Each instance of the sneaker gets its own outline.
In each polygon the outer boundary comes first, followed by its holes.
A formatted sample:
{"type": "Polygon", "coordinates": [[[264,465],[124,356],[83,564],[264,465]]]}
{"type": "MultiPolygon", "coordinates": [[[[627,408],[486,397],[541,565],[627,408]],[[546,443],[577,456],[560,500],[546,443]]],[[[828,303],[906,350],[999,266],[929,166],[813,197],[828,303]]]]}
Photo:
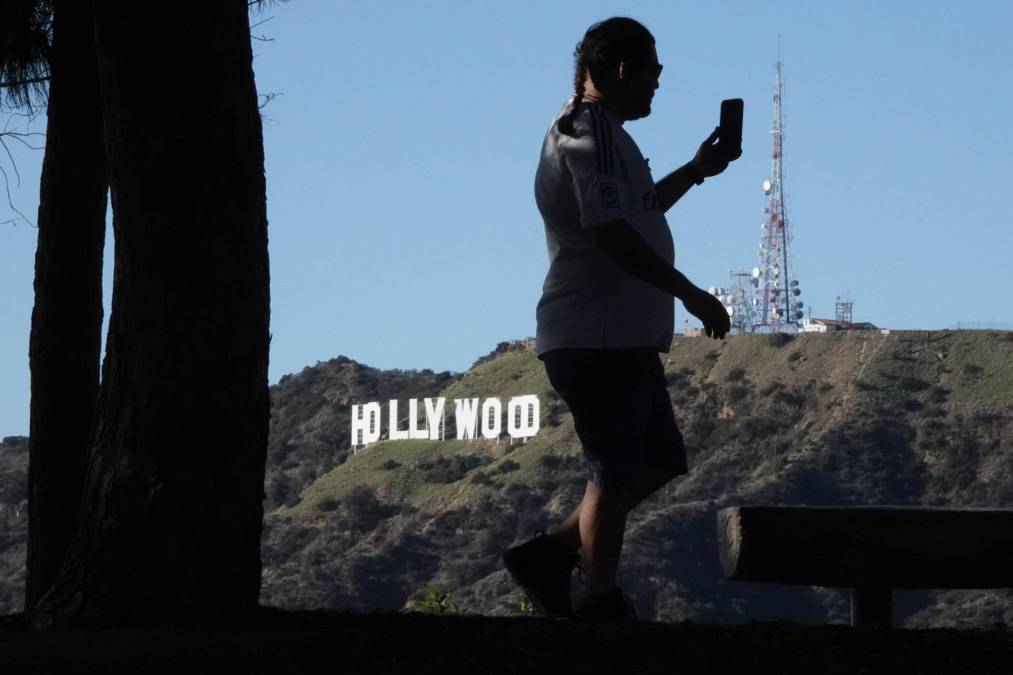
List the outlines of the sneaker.
{"type": "Polygon", "coordinates": [[[605,593],[589,595],[579,603],[575,611],[576,618],[584,621],[622,623],[636,621],[636,616],[631,599],[618,588],[614,588],[605,593]]]}
{"type": "Polygon", "coordinates": [[[533,539],[509,549],[501,556],[507,570],[537,610],[543,614],[555,617],[573,617],[570,596],[570,578],[573,568],[579,565],[579,556],[541,531],[538,531],[533,539]]]}

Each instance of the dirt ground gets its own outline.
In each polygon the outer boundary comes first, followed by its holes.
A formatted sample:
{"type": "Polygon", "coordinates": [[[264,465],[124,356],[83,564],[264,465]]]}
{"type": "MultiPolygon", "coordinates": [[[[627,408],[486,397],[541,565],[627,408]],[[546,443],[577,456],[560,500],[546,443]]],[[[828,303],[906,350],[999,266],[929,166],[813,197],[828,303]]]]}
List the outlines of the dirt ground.
{"type": "Polygon", "coordinates": [[[926,629],[854,629],[843,625],[807,626],[787,622],[755,623],[738,626],[641,622],[629,626],[584,624],[568,620],[533,617],[487,617],[385,612],[362,614],[316,611],[283,611],[264,608],[247,618],[151,627],[40,632],[28,630],[21,615],[0,616],[0,673],[104,673],[260,673],[276,675],[306,673],[478,673],[482,675],[501,673],[848,673],[906,675],[925,673],[1009,673],[1013,667],[1013,632],[1001,626],[990,630],[926,629]]]}

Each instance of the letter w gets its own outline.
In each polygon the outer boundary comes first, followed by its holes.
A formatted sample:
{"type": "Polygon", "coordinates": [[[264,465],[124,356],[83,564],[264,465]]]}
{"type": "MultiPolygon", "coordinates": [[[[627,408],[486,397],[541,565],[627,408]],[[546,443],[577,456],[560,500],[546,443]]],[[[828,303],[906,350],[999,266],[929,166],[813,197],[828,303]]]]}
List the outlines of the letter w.
{"type": "Polygon", "coordinates": [[[458,439],[475,439],[478,413],[479,409],[479,398],[473,398],[471,399],[455,399],[455,419],[458,439]]]}

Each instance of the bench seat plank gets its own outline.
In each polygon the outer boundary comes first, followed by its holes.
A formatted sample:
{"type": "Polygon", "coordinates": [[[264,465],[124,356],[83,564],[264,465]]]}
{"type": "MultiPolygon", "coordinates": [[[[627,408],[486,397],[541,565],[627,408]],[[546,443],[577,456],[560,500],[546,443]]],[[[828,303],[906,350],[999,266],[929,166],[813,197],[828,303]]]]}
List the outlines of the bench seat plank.
{"type": "Polygon", "coordinates": [[[963,589],[1013,587],[1013,509],[955,508],[897,506],[743,506],[721,509],[718,514],[719,559],[727,579],[836,587],[935,588],[963,589]]]}

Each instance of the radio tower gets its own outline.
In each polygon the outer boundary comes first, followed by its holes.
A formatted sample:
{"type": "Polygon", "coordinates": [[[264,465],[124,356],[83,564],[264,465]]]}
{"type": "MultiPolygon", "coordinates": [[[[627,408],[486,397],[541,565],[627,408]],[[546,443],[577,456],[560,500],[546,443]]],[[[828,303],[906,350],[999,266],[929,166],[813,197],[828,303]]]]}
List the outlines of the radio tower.
{"type": "Polygon", "coordinates": [[[772,170],[770,178],[763,182],[764,195],[769,199],[763,210],[764,218],[761,242],[758,251],[758,266],[752,270],[752,281],[757,290],[753,300],[755,307],[753,332],[795,332],[803,316],[803,303],[797,299],[801,294],[798,281],[793,277],[792,262],[789,247],[792,238],[790,232],[783,185],[783,152],[782,98],[783,94],[782,74],[782,59],[779,36],[774,99],[772,170]]]}

